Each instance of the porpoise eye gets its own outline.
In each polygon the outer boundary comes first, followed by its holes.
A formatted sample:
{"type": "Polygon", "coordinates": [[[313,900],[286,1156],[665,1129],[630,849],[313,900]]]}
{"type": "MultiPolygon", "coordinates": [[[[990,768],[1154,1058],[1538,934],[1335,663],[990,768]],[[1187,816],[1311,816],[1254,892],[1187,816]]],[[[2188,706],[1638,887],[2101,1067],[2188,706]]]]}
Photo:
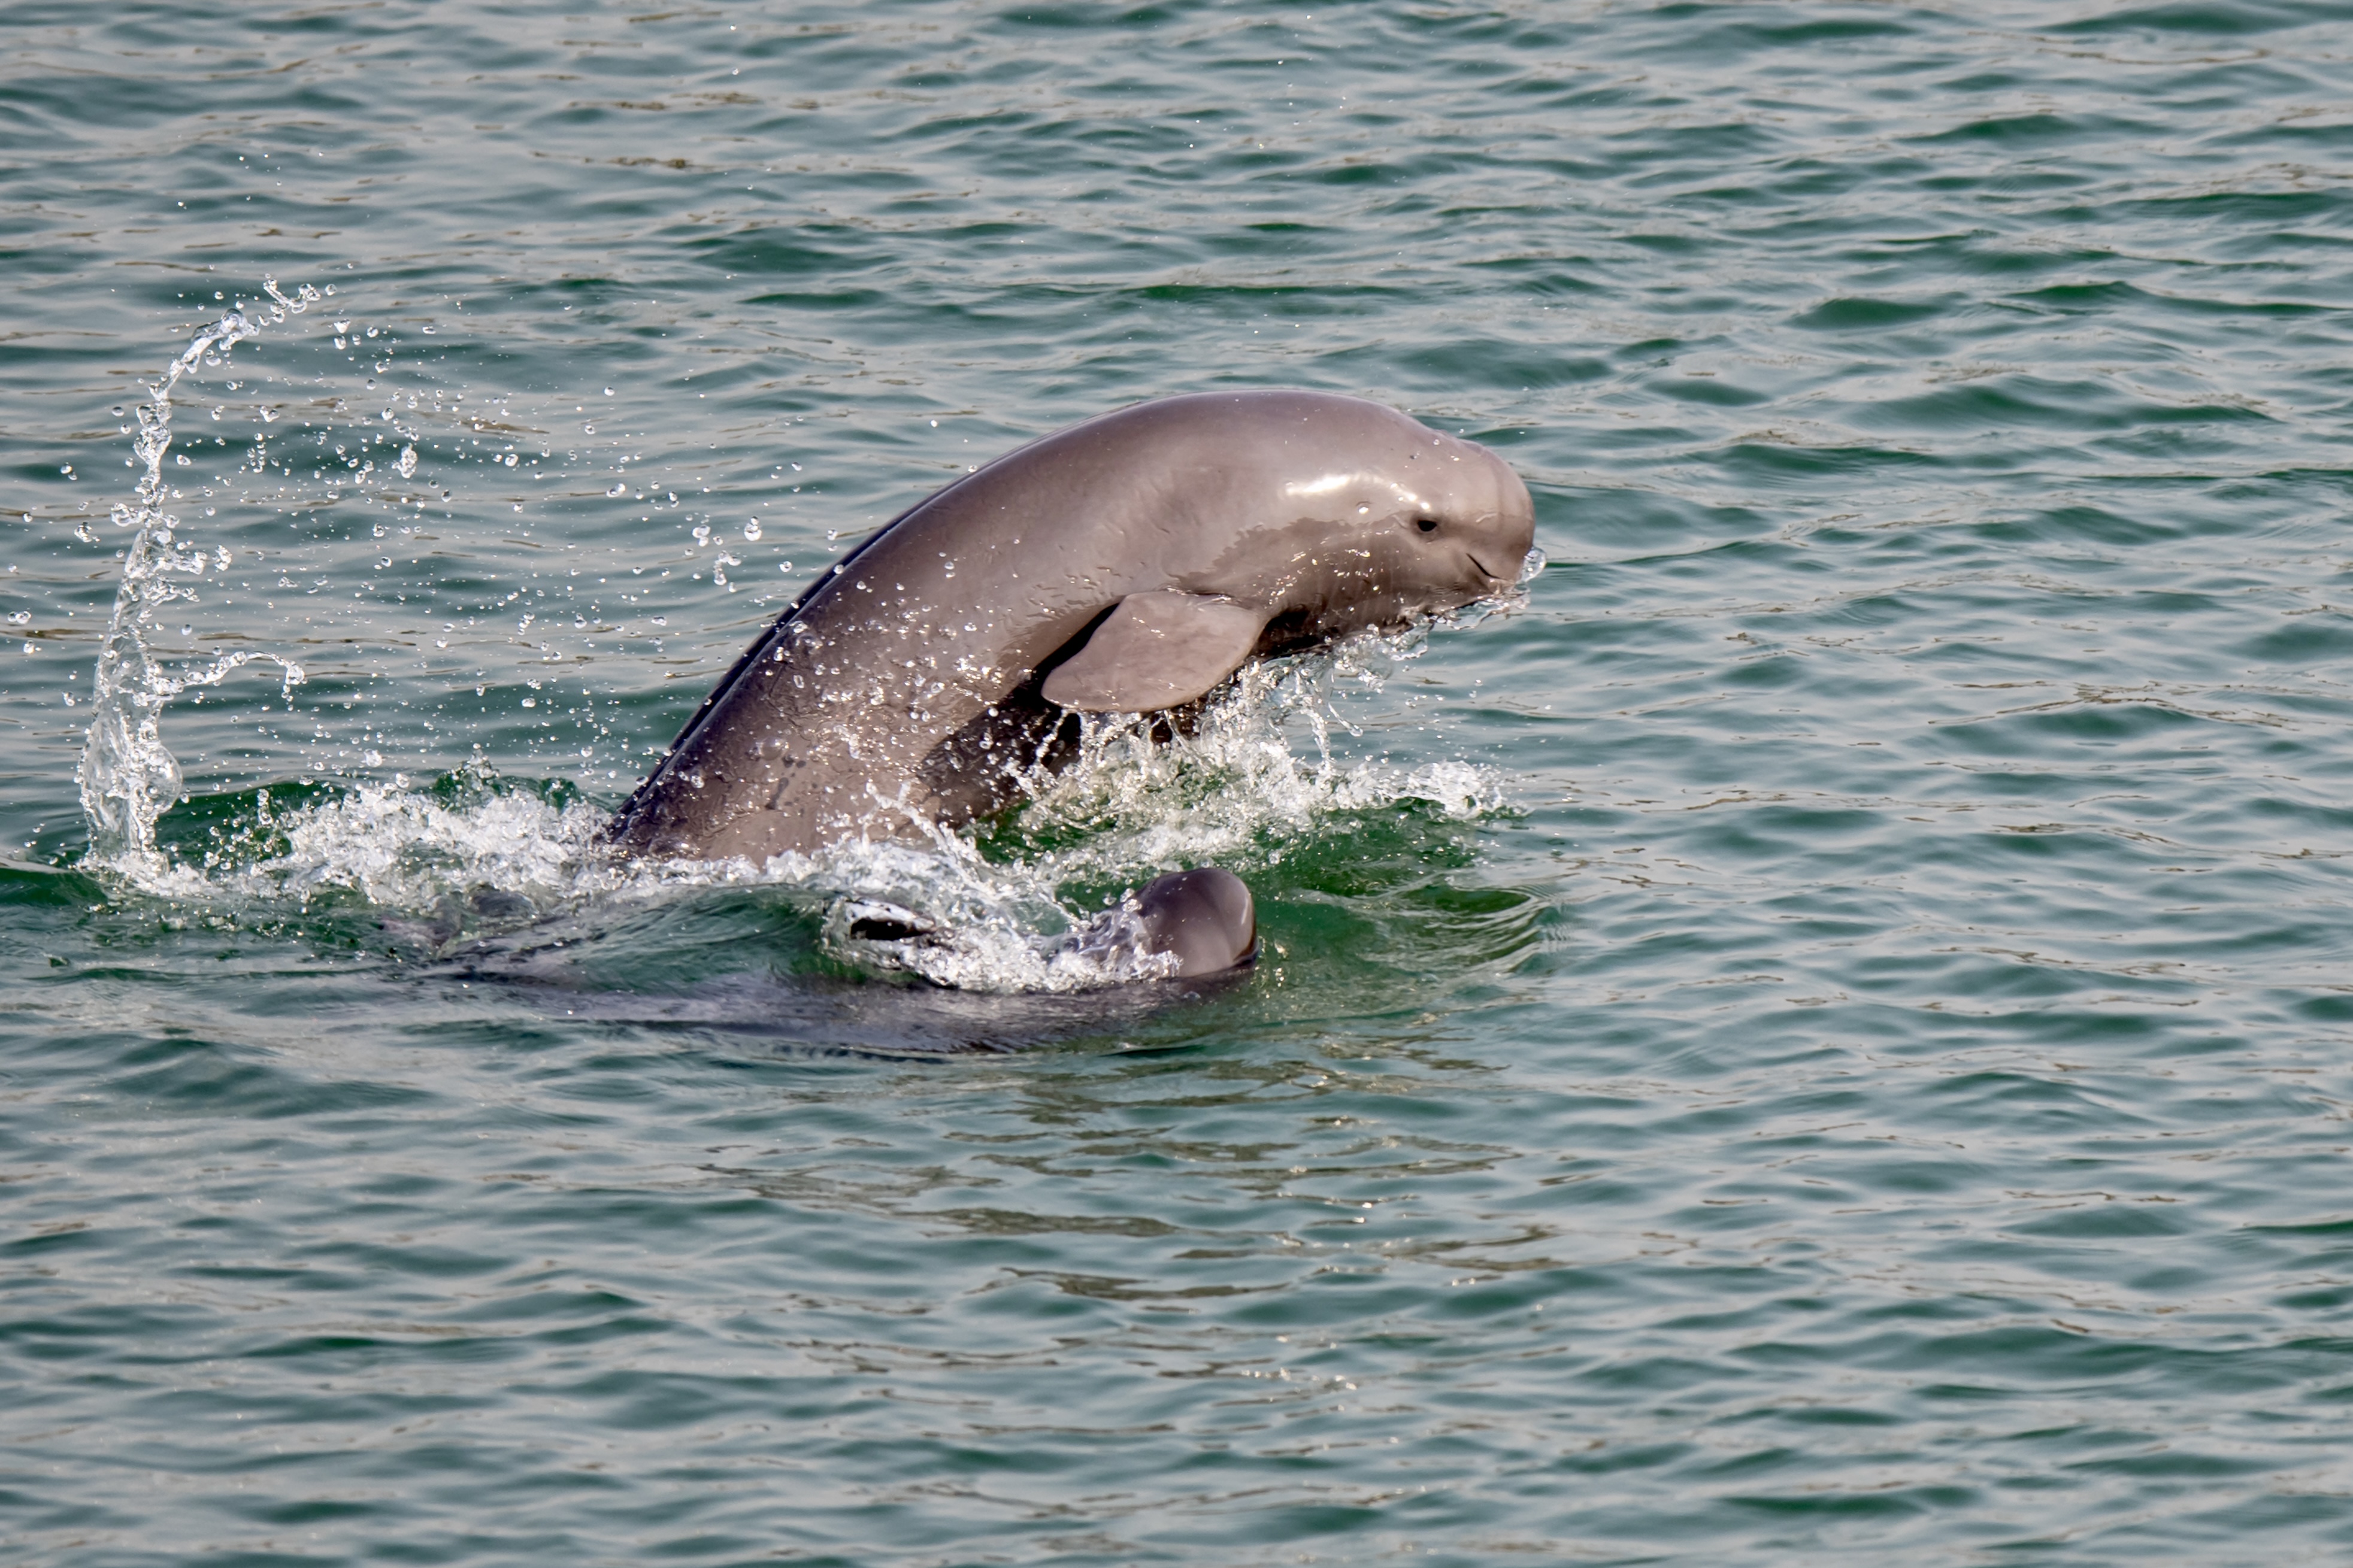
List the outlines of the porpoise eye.
{"type": "Polygon", "coordinates": [[[1439,519],[1424,516],[1416,519],[1416,525],[1423,534],[1434,533],[1439,526],[1439,519]]]}

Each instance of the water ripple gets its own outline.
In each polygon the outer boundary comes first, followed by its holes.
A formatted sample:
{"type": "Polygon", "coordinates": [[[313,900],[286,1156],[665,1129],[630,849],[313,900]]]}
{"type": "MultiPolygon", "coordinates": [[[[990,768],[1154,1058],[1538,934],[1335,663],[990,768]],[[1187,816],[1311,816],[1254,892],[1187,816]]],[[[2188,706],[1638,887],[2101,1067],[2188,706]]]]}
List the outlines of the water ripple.
{"type": "Polygon", "coordinates": [[[2348,932],[2347,231],[2341,8],[2313,3],[1377,6],[1264,14],[1207,4],[574,13],[412,3],[364,10],[16,6],[5,21],[5,253],[20,283],[0,431],[6,713],[0,1095],[0,1505],[27,1561],[1027,1563],[2336,1561],[2346,1550],[2348,932]],[[1103,407],[1161,393],[1267,382],[1373,395],[1501,448],[1531,481],[1548,560],[1519,613],[1256,689],[1201,749],[1116,756],[939,861],[868,866],[877,892],[933,885],[1038,936],[1176,856],[1230,862],[1257,890],[1267,954],[1247,982],[1194,995],[955,996],[829,946],[823,879],[599,879],[585,835],[762,622],[850,540],[977,460],[1103,407]],[[302,668],[185,690],[157,721],[186,773],[143,883],[91,863],[72,780],[116,584],[138,384],[271,277],[332,302],[189,373],[157,493],[212,565],[152,626],[170,671],[273,654],[302,668]]]}

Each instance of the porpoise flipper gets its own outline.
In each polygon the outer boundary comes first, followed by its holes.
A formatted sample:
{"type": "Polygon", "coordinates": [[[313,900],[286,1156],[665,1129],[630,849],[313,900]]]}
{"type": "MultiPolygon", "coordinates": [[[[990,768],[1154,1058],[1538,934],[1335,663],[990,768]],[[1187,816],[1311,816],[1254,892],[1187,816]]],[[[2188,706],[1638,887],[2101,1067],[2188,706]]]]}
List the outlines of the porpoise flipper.
{"type": "Polygon", "coordinates": [[[1201,697],[1238,668],[1250,655],[1269,618],[1268,613],[1223,598],[1164,589],[1126,595],[1075,655],[1053,669],[1041,685],[1048,701],[1080,711],[1145,713],[1174,708],[1201,697]]]}

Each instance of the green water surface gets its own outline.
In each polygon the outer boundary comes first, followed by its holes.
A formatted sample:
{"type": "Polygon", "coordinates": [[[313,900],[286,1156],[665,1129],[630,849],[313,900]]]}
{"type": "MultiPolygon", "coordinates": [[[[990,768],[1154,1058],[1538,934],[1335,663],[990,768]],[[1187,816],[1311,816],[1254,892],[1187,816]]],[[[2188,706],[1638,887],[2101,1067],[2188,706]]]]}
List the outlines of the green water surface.
{"type": "Polygon", "coordinates": [[[2353,26],[2337,5],[2278,3],[1022,5],[54,4],[1,14],[0,739],[0,1562],[149,1564],[2109,1563],[2341,1562],[2353,1547],[2353,26]],[[978,837],[976,864],[1039,928],[1169,864],[1226,864],[1257,889],[1268,958],[1243,982],[1185,1000],[933,992],[844,955],[818,883],[600,883],[582,843],[742,647],[849,539],[1018,441],[1142,396],[1261,384],[1365,395],[1496,447],[1529,480],[1547,560],[1521,609],[1250,698],[1233,749],[1152,778],[1134,762],[978,837]],[[266,655],[162,716],[187,783],[145,876],[93,863],[74,781],[123,533],[139,385],[266,279],[319,299],[184,384],[164,472],[186,546],[221,553],[156,628],[165,666],[266,655]],[[443,937],[566,942],[494,980],[440,958],[443,937]]]}

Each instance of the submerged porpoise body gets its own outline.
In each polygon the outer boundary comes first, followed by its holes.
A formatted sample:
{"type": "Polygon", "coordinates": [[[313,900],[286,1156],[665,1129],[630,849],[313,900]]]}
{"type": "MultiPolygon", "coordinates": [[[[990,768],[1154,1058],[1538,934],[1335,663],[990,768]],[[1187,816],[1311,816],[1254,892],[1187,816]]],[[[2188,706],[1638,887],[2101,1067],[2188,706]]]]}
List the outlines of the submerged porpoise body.
{"type": "Polygon", "coordinates": [[[624,852],[689,858],[766,858],[851,837],[900,836],[923,823],[952,826],[1004,808],[1018,796],[1018,773],[1046,756],[1070,711],[1152,713],[1195,702],[1249,660],[1469,604],[1512,585],[1534,541],[1532,502],[1522,480],[1489,448],[1431,429],[1386,405],[1306,390],[1261,390],[1184,395],[1128,406],[1047,436],[970,473],[901,515],[827,571],[736,662],[615,819],[608,835],[624,852]]]}

